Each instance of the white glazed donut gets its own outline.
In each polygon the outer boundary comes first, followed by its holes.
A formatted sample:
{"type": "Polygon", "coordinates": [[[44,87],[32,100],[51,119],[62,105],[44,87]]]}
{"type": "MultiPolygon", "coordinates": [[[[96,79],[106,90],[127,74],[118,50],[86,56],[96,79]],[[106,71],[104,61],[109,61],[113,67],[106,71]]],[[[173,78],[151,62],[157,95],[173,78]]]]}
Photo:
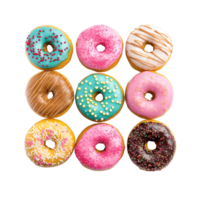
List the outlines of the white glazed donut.
{"type": "Polygon", "coordinates": [[[160,69],[167,63],[171,56],[173,48],[172,42],[170,37],[166,32],[159,28],[155,26],[151,25],[142,25],[138,28],[137,28],[132,32],[130,34],[126,42],[126,55],[129,62],[133,68],[139,71],[155,71],[160,69]],[[144,50],[144,49],[147,44],[153,46],[153,50],[152,52],[148,52],[144,50]]]}

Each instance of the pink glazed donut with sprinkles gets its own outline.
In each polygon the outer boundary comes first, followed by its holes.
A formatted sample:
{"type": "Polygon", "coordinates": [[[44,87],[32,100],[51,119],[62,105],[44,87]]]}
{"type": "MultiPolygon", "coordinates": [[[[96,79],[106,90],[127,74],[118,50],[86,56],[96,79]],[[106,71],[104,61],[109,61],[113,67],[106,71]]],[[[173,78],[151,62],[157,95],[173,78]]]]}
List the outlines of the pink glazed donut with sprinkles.
{"type": "Polygon", "coordinates": [[[128,108],[135,114],[140,117],[146,119],[153,119],[159,117],[163,115],[168,111],[172,104],[173,98],[173,89],[171,83],[162,75],[157,74],[156,72],[151,72],[148,71],[137,74],[128,84],[126,90],[126,100],[128,108]],[[147,99],[147,94],[152,96],[152,98],[151,99],[147,99]]]}
{"type": "Polygon", "coordinates": [[[103,123],[105,124],[98,124],[92,125],[84,129],[79,136],[76,143],[75,152],[76,156],[83,166],[89,169],[98,171],[107,170],[111,168],[116,165],[123,155],[125,146],[123,138],[119,131],[114,127],[108,124],[103,123]],[[98,144],[104,144],[105,148],[102,150],[98,150],[96,146],[98,144]]]}
{"type": "Polygon", "coordinates": [[[81,63],[87,68],[95,71],[102,72],[110,70],[110,69],[115,67],[118,63],[121,57],[123,50],[123,43],[122,39],[118,33],[113,29],[107,26],[103,25],[96,25],[94,26],[89,28],[83,31],[79,36],[76,43],[76,48],[78,57],[81,63]],[[98,46],[102,46],[106,49],[102,50],[104,51],[98,50],[98,46]]]}

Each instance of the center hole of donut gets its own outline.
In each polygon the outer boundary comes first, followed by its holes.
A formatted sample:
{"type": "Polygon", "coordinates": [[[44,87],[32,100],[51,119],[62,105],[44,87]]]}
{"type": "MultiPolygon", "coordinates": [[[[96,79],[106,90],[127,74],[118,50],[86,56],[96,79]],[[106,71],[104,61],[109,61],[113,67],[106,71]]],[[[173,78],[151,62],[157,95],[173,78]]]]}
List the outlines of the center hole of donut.
{"type": "Polygon", "coordinates": [[[147,149],[150,151],[154,150],[154,148],[155,150],[157,146],[155,142],[153,141],[148,141],[147,144],[147,149]]]}
{"type": "Polygon", "coordinates": [[[102,143],[98,143],[98,145],[97,143],[95,147],[97,151],[101,151],[105,150],[105,145],[102,143]]]}
{"type": "Polygon", "coordinates": [[[54,50],[54,45],[50,43],[52,42],[46,42],[43,46],[43,51],[48,53],[52,53],[54,50]]]}
{"type": "Polygon", "coordinates": [[[144,50],[148,52],[150,52],[154,49],[154,45],[153,44],[148,42],[149,43],[145,43],[142,45],[144,50]]]}
{"type": "Polygon", "coordinates": [[[147,45],[145,50],[148,51],[152,51],[151,48],[151,46],[149,45],[147,45]]]}
{"type": "Polygon", "coordinates": [[[47,96],[48,99],[52,99],[54,95],[53,96],[53,92],[49,92],[47,96]]]}
{"type": "Polygon", "coordinates": [[[155,98],[155,95],[151,92],[147,92],[147,94],[146,92],[144,96],[146,100],[151,101],[155,98]]]}
{"type": "Polygon", "coordinates": [[[94,100],[99,102],[103,101],[104,98],[102,93],[98,92],[94,94],[94,100]]]}
{"type": "Polygon", "coordinates": [[[96,50],[97,48],[97,51],[101,52],[105,51],[105,46],[100,44],[101,45],[97,45],[96,50]]]}
{"type": "Polygon", "coordinates": [[[54,149],[55,145],[55,142],[51,140],[47,140],[46,142],[45,140],[45,144],[48,148],[53,149],[54,149]]]}

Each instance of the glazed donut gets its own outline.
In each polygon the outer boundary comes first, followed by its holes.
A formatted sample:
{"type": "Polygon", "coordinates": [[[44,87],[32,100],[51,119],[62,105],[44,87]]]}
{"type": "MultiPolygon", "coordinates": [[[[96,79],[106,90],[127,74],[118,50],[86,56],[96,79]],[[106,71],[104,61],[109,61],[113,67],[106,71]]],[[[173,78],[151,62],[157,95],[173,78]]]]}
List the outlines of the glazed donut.
{"type": "Polygon", "coordinates": [[[170,163],[174,156],[176,148],[176,142],[174,137],[172,133],[168,127],[162,123],[154,120],[145,120],[136,125],[132,130],[128,138],[128,142],[127,147],[129,156],[133,163],[139,167],[141,169],[147,171],[155,171],[160,170],[167,166],[170,163]],[[156,143],[156,149],[152,150],[148,148],[147,144],[150,140],[156,143]]]}
{"type": "Polygon", "coordinates": [[[119,131],[114,127],[108,124],[96,124],[88,127],[82,131],[78,138],[76,143],[75,152],[76,156],[83,166],[84,166],[89,169],[94,170],[107,170],[111,168],[115,165],[116,165],[123,155],[124,151],[124,147],[125,147],[123,138],[119,131]],[[100,143],[103,143],[105,146],[104,150],[101,151],[97,150],[95,146],[100,143]]]}
{"type": "Polygon", "coordinates": [[[104,74],[99,73],[97,74],[92,74],[83,79],[78,85],[78,87],[76,91],[76,95],[75,97],[77,106],[82,115],[88,119],[99,122],[100,121],[106,121],[112,118],[119,113],[123,105],[124,101],[124,93],[122,88],[120,84],[112,77],[104,74]],[[95,100],[95,98],[100,92],[103,96],[103,100],[100,102],[95,100]]]}
{"type": "Polygon", "coordinates": [[[158,73],[146,71],[138,74],[128,83],[126,90],[126,100],[128,108],[136,115],[145,119],[153,119],[158,117],[164,115],[167,111],[171,107],[173,99],[173,90],[172,86],[168,80],[162,75],[156,74],[158,73]],[[153,96],[152,100],[148,100],[145,98],[145,94],[146,94],[149,93],[153,96]]]}
{"type": "Polygon", "coordinates": [[[71,154],[72,154],[75,144],[75,137],[72,131],[67,124],[59,120],[51,119],[46,119],[38,122],[31,127],[26,136],[25,141],[25,148],[27,156],[28,156],[33,163],[39,166],[44,167],[51,167],[60,165],[67,161],[71,154]],[[47,140],[51,140],[55,143],[55,147],[52,149],[48,147],[47,148],[46,142],[47,140]]]}
{"type": "Polygon", "coordinates": [[[107,26],[103,25],[96,25],[94,26],[89,28],[83,31],[79,36],[77,40],[76,47],[78,57],[81,63],[87,68],[96,71],[101,72],[109,70],[117,65],[121,57],[123,50],[123,42],[119,34],[113,29],[107,26]],[[97,45],[103,45],[105,48],[105,50],[101,52],[97,50],[97,45]]]}
{"type": "Polygon", "coordinates": [[[73,46],[71,40],[67,34],[61,30],[53,26],[41,26],[36,28],[28,35],[28,36],[26,40],[26,54],[31,64],[37,68],[43,70],[54,70],[62,68],[67,64],[68,64],[71,59],[73,51],[73,46]],[[48,44],[52,46],[53,50],[52,52],[48,52],[47,48],[48,44]]]}
{"type": "Polygon", "coordinates": [[[58,117],[62,115],[68,111],[72,104],[74,99],[74,92],[72,87],[70,83],[66,77],[59,73],[55,71],[43,71],[33,76],[29,81],[27,85],[26,91],[26,95],[29,106],[31,107],[34,112],[43,117],[48,118],[53,118],[58,117]],[[48,99],[48,95],[49,93],[53,93],[53,97],[50,99],[48,99]]]}
{"type": "Polygon", "coordinates": [[[127,40],[126,45],[126,55],[129,62],[131,66],[135,69],[139,71],[155,71],[160,69],[167,63],[171,56],[173,48],[172,42],[170,37],[166,32],[159,28],[155,26],[151,25],[143,25],[138,28],[137,28],[132,32],[130,34],[127,40]],[[153,47],[153,51],[149,52],[145,51],[145,47],[147,44],[151,45],[153,47]]]}

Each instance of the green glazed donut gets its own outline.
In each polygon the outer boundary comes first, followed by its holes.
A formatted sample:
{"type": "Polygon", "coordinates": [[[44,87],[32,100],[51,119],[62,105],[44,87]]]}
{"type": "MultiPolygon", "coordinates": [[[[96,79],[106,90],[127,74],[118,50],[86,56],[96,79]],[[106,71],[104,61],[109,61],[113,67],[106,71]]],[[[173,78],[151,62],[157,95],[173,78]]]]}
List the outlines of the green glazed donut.
{"type": "Polygon", "coordinates": [[[109,121],[118,116],[122,111],[124,107],[124,91],[122,83],[115,77],[109,74],[105,73],[92,73],[84,77],[76,84],[75,91],[75,107],[77,111],[81,116],[89,121],[95,122],[100,121],[109,121]]]}

